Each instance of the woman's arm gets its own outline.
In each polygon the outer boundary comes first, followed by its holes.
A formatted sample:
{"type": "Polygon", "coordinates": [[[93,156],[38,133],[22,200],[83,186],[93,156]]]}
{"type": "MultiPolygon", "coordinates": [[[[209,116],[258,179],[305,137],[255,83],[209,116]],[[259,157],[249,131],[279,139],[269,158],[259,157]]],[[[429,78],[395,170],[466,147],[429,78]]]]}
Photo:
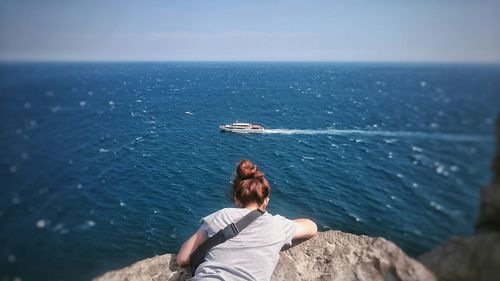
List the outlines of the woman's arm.
{"type": "Polygon", "coordinates": [[[189,264],[189,260],[190,256],[198,247],[200,245],[207,239],[205,234],[203,230],[200,228],[197,232],[190,237],[182,246],[178,254],[176,259],[177,265],[181,266],[185,266],[189,264]]]}
{"type": "Polygon", "coordinates": [[[312,236],[316,235],[317,231],[317,226],[312,220],[306,219],[294,219],[296,220],[292,220],[297,223],[297,230],[293,238],[293,239],[308,238],[312,237],[312,236]]]}

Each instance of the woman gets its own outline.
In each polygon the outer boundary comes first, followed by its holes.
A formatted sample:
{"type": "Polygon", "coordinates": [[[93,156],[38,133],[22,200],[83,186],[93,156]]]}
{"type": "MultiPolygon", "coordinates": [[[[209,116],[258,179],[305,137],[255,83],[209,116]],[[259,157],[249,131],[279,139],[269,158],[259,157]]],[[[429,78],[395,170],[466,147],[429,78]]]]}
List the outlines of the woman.
{"type": "MultiPolygon", "coordinates": [[[[265,212],[236,236],[213,248],[206,253],[205,260],[197,269],[193,280],[270,280],[273,271],[278,261],[280,251],[283,246],[292,244],[292,239],[313,237],[317,232],[317,225],[309,219],[300,219],[290,220],[278,215],[272,215],[265,212]]],[[[191,254],[200,244],[226,226],[238,220],[253,210],[259,209],[265,211],[269,201],[270,186],[263,173],[259,171],[258,167],[249,160],[243,160],[237,165],[236,173],[232,186],[232,197],[237,208],[226,208],[218,211],[202,219],[202,224],[198,231],[187,240],[182,246],[177,257],[177,265],[184,266],[189,264],[189,258],[191,254]]]]}

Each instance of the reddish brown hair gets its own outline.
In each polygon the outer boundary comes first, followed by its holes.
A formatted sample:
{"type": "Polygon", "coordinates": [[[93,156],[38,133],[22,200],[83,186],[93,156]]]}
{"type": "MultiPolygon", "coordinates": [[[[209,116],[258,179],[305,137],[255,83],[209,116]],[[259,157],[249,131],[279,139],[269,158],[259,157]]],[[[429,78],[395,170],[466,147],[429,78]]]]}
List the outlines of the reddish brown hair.
{"type": "Polygon", "coordinates": [[[244,207],[250,203],[254,202],[259,205],[263,204],[265,199],[269,196],[270,191],[270,187],[269,183],[262,172],[260,172],[258,166],[249,160],[241,160],[237,166],[236,170],[236,174],[233,180],[232,189],[232,194],[233,200],[238,200],[244,207]]]}

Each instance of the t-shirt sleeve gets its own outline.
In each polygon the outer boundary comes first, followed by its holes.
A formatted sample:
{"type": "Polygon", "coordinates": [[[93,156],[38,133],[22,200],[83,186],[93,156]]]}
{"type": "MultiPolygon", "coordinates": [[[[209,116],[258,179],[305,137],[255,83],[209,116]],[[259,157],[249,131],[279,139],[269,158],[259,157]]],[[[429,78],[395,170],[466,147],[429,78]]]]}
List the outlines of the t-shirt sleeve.
{"type": "Polygon", "coordinates": [[[210,237],[214,235],[215,234],[215,230],[210,226],[213,225],[213,221],[216,216],[220,213],[220,210],[200,219],[201,227],[200,225],[201,230],[205,233],[206,237],[210,237]]]}
{"type": "Polygon", "coordinates": [[[282,226],[285,235],[284,244],[285,245],[291,245],[292,243],[293,238],[297,230],[297,223],[280,215],[275,215],[282,226]]]}

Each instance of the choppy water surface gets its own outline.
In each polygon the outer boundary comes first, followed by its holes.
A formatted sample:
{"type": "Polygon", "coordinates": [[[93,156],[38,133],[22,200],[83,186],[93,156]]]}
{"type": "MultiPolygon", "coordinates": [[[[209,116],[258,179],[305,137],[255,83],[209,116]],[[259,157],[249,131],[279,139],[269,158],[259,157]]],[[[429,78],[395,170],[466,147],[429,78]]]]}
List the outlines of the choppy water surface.
{"type": "Polygon", "coordinates": [[[494,148],[493,130],[495,117],[500,111],[500,66],[450,65],[265,63],[108,63],[97,64],[0,64],[1,159],[0,220],[0,275],[12,278],[18,276],[25,280],[86,280],[105,271],[157,254],[177,251],[181,244],[197,227],[199,218],[220,208],[230,206],[226,194],[236,161],[245,158],[255,160],[273,184],[269,212],[292,217],[311,217],[323,230],[334,229],[389,238],[412,255],[419,255],[451,236],[471,233],[478,209],[479,189],[490,180],[489,164],[494,148]],[[225,134],[218,131],[217,125],[238,120],[259,123],[267,128],[264,134],[225,134]]]}

